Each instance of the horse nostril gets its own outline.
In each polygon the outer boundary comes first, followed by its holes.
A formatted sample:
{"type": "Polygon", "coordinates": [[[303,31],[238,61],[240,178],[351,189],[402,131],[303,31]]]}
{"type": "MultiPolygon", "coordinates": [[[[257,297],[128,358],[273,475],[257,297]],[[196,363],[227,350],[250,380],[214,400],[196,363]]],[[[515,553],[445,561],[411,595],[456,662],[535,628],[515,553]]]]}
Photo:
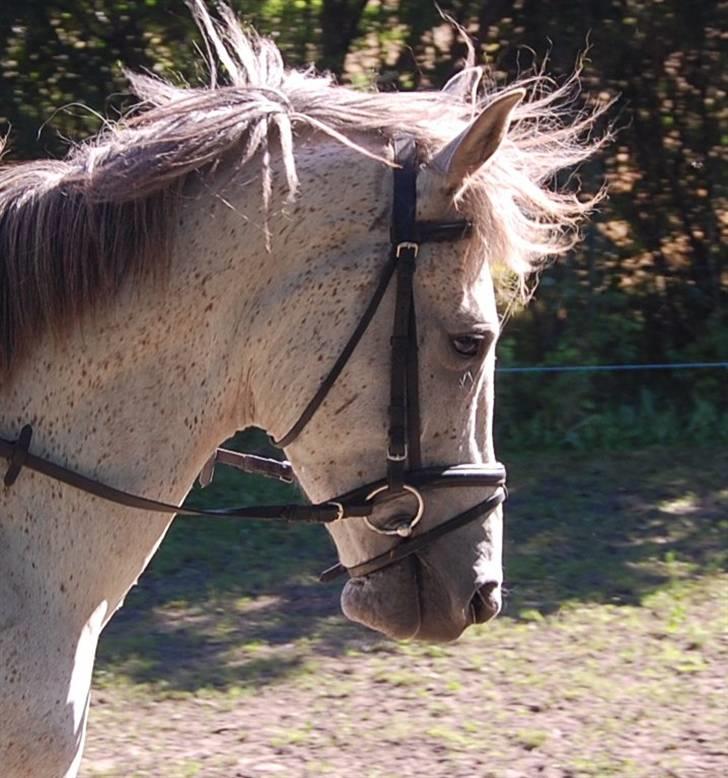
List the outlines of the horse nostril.
{"type": "Polygon", "coordinates": [[[469,604],[471,623],[484,623],[495,617],[501,609],[501,600],[500,583],[496,581],[490,581],[480,586],[475,592],[469,604]]]}

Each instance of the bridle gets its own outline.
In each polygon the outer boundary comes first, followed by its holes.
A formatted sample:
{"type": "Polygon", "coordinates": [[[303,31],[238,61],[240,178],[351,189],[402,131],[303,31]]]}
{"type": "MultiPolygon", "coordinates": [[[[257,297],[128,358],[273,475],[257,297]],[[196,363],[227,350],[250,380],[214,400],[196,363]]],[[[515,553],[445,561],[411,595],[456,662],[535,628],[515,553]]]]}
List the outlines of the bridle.
{"type": "MultiPolygon", "coordinates": [[[[416,320],[413,284],[419,247],[425,243],[457,240],[467,235],[472,225],[466,221],[418,221],[416,217],[417,150],[414,139],[407,137],[394,140],[393,200],[390,253],[371,299],[347,344],[290,431],[274,443],[283,449],[296,440],[324,401],[376,313],[392,279],[396,275],[394,323],[391,344],[389,420],[385,478],[354,489],[327,502],[313,505],[289,504],[194,510],[146,498],[114,488],[29,452],[33,427],[24,425],[16,442],[0,439],[0,455],[10,462],[4,481],[6,487],[13,485],[23,466],[110,502],[145,511],[213,517],[270,518],[319,523],[361,518],[372,532],[394,536],[398,542],[385,552],[348,568],[338,563],[321,573],[320,580],[327,581],[346,573],[355,578],[371,574],[422,550],[439,538],[493,512],[507,498],[505,467],[499,463],[422,467],[420,432],[416,320]],[[419,534],[413,534],[426,510],[421,488],[433,489],[459,487],[482,487],[494,490],[487,498],[459,514],[419,534]],[[375,525],[371,519],[376,503],[400,497],[409,493],[417,502],[411,519],[386,526],[375,525]]],[[[246,472],[293,481],[293,471],[290,463],[218,449],[201,473],[201,484],[210,483],[215,463],[228,464],[246,472]]]]}

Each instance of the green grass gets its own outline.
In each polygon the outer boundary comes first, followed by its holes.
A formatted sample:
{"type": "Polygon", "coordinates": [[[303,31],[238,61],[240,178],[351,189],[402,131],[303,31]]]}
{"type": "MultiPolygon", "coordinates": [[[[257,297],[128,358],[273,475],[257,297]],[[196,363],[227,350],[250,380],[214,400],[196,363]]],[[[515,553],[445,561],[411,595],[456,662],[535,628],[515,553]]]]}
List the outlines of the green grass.
{"type": "MultiPolygon", "coordinates": [[[[88,774],[128,775],[132,760],[141,778],[175,778],[201,763],[204,778],[230,778],[239,763],[271,765],[287,775],[482,775],[538,775],[542,764],[571,776],[618,776],[638,778],[724,774],[725,677],[728,666],[728,575],[720,566],[719,539],[691,533],[696,546],[686,545],[683,516],[673,538],[670,519],[656,515],[670,490],[655,486],[655,501],[621,517],[633,523],[619,535],[625,548],[638,548],[643,556],[628,556],[630,597],[606,598],[580,577],[569,574],[560,602],[553,582],[516,580],[507,613],[492,624],[471,628],[456,645],[395,644],[347,623],[336,612],[336,591],[329,592],[326,608],[310,611],[285,592],[301,591],[299,582],[278,584],[277,616],[294,624],[267,623],[268,592],[252,597],[230,596],[230,607],[240,621],[236,631],[218,626],[229,618],[221,592],[204,620],[201,606],[181,607],[177,596],[170,611],[158,591],[156,604],[135,608],[122,628],[113,624],[102,648],[89,733],[88,774]],[[197,639],[190,646],[176,633],[189,618],[197,639]],[[98,772],[93,765],[122,765],[120,772],[98,772]],[[669,545],[673,540],[682,546],[679,554],[669,545]],[[538,599],[549,583],[548,598],[538,599]],[[195,753],[182,753],[189,742],[195,753]],[[308,617],[297,620],[298,608],[308,617]]],[[[551,484],[552,461],[544,460],[522,476],[522,509],[538,505],[551,484]]],[[[506,558],[518,561],[520,542],[550,558],[554,549],[528,532],[529,514],[513,516],[506,558]]],[[[710,501],[711,488],[692,487],[706,510],[695,517],[697,530],[716,522],[724,507],[710,501]]],[[[602,564],[600,534],[614,529],[594,523],[591,542],[572,548],[602,564]]],[[[647,468],[638,456],[613,467],[641,478],[652,466],[670,470],[657,456],[647,468]]],[[[580,466],[572,462],[570,484],[578,483],[580,466]]],[[[566,507],[559,521],[575,521],[577,515],[566,507]]],[[[714,456],[716,483],[723,477],[714,456]]]]}
{"type": "MultiPolygon", "coordinates": [[[[397,644],[346,621],[338,609],[339,584],[321,586],[315,576],[334,554],[324,529],[257,522],[178,519],[152,563],[102,637],[94,682],[95,694],[111,701],[91,709],[89,775],[127,775],[125,757],[116,759],[122,772],[105,772],[109,753],[137,743],[138,776],[227,778],[251,754],[294,775],[471,775],[538,774],[538,765],[551,765],[572,776],[688,776],[692,766],[706,764],[705,775],[727,774],[716,760],[725,717],[724,679],[728,666],[724,636],[728,633],[728,450],[655,448],[592,455],[500,452],[509,466],[510,500],[506,510],[505,566],[507,595],[503,614],[492,624],[471,628],[456,645],[397,644]],[[201,758],[177,752],[190,727],[206,733],[201,758]],[[149,738],[138,722],[149,721],[149,738]],[[111,732],[121,745],[108,745],[111,732]]],[[[295,499],[295,491],[221,470],[213,488],[191,496],[197,505],[295,499]]]]}
{"type": "MultiPolygon", "coordinates": [[[[728,454],[725,450],[675,451],[663,447],[641,451],[584,458],[578,454],[503,455],[510,463],[511,498],[507,507],[505,563],[507,596],[502,617],[482,633],[517,636],[520,630],[558,629],[563,620],[586,621],[589,627],[626,618],[640,621],[646,614],[659,613],[659,632],[680,638],[682,648],[660,657],[661,664],[686,675],[700,670],[699,649],[710,639],[710,630],[689,621],[688,604],[702,581],[725,572],[728,562],[728,497],[724,475],[728,470],[728,454]]],[[[167,696],[245,690],[314,676],[317,655],[359,655],[362,635],[369,637],[365,656],[409,655],[446,666],[457,652],[457,647],[395,645],[347,623],[337,609],[338,584],[323,586],[314,577],[333,558],[333,546],[322,528],[258,522],[182,518],[176,521],[151,565],[103,635],[99,652],[96,685],[133,684],[167,696]]],[[[214,486],[190,499],[196,504],[229,504],[295,499],[295,491],[267,481],[244,479],[221,468],[214,486]]],[[[374,680],[398,687],[416,687],[421,680],[406,667],[395,670],[385,665],[374,680]]],[[[457,688],[457,678],[443,683],[443,694],[457,688]]]]}
{"type": "MultiPolygon", "coordinates": [[[[505,569],[507,594],[503,614],[494,623],[473,628],[455,645],[396,644],[347,622],[337,609],[340,584],[320,585],[315,576],[335,555],[324,529],[275,523],[200,519],[177,519],[152,563],[102,637],[95,677],[88,750],[88,775],[227,778],[248,769],[246,759],[258,759],[291,775],[508,775],[539,775],[543,766],[577,778],[612,776],[642,778],[728,774],[728,754],[724,758],[725,679],[728,668],[728,449],[655,447],[619,452],[499,452],[509,468],[510,501],[506,507],[505,569]],[[188,740],[198,752],[181,753],[188,740]],[[126,754],[130,743],[137,747],[131,760],[126,754]]],[[[214,486],[190,497],[195,504],[238,504],[296,499],[296,490],[220,470],[214,486]]]]}

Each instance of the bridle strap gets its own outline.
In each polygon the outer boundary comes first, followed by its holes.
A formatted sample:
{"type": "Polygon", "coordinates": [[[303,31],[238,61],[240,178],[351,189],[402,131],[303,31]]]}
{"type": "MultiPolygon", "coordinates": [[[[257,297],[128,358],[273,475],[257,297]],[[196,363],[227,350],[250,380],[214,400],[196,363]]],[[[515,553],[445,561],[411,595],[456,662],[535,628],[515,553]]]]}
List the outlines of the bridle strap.
{"type": "MultiPolygon", "coordinates": [[[[408,351],[417,346],[410,333],[410,310],[413,306],[413,281],[416,257],[420,243],[458,240],[465,235],[470,225],[465,221],[442,222],[416,221],[417,148],[412,137],[401,137],[394,140],[394,159],[397,165],[393,172],[393,197],[390,240],[391,246],[390,254],[375,291],[356,328],[329,372],[290,430],[279,439],[273,441],[276,446],[285,448],[297,439],[324,401],[367,329],[377,310],[395,272],[397,276],[397,286],[392,341],[390,418],[389,427],[389,449],[393,458],[388,457],[388,470],[392,487],[402,486],[407,460],[407,436],[409,398],[406,390],[417,393],[417,383],[412,384],[404,367],[409,363],[408,351]]],[[[419,429],[419,420],[412,419],[415,429],[419,429]]],[[[420,405],[415,398],[415,408],[420,405]]],[[[419,438],[414,448],[419,448],[419,438]]]]}
{"type": "MultiPolygon", "coordinates": [[[[147,498],[115,488],[29,452],[27,446],[32,434],[32,427],[25,424],[17,441],[10,441],[0,438],[0,456],[10,463],[6,474],[11,474],[14,482],[20,471],[19,460],[23,459],[21,466],[104,500],[130,508],[150,512],[217,518],[279,519],[297,522],[316,523],[329,523],[337,520],[370,516],[375,506],[366,496],[386,484],[386,478],[356,488],[328,502],[311,505],[296,504],[247,506],[213,509],[193,509],[147,498]]],[[[505,484],[505,468],[497,464],[478,466],[432,467],[407,474],[407,482],[417,486],[430,486],[434,488],[488,486],[493,487],[505,484]]]]}
{"type": "Polygon", "coordinates": [[[407,381],[408,393],[407,416],[408,442],[409,449],[408,454],[409,465],[411,470],[418,470],[422,467],[421,444],[421,433],[419,389],[418,346],[415,308],[413,299],[410,310],[410,317],[409,330],[410,342],[407,365],[407,381]]]}
{"type": "MultiPolygon", "coordinates": [[[[29,438],[30,425],[25,425],[18,441],[10,441],[0,438],[0,456],[8,460],[10,465],[6,474],[6,486],[17,478],[22,460],[22,467],[39,473],[104,500],[130,508],[151,512],[218,518],[246,518],[279,519],[316,523],[327,523],[340,517],[340,510],[334,504],[304,505],[294,504],[235,507],[216,509],[192,509],[148,498],[118,489],[28,452],[25,443],[29,438]]],[[[351,506],[350,515],[365,515],[371,512],[370,506],[351,506]]]]}
{"type": "Polygon", "coordinates": [[[22,427],[17,441],[12,445],[12,449],[7,456],[9,464],[9,466],[4,477],[4,484],[7,489],[14,484],[20,474],[22,467],[26,465],[30,456],[29,452],[29,448],[33,430],[31,425],[27,424],[22,427]]]}
{"type": "Polygon", "coordinates": [[[286,483],[293,483],[295,478],[292,465],[288,462],[222,448],[217,448],[204,466],[198,477],[198,484],[202,487],[206,487],[212,482],[216,464],[222,464],[227,465],[247,474],[258,475],[279,480],[286,483]]]}
{"type": "Polygon", "coordinates": [[[380,277],[378,284],[370,301],[355,329],[330,371],[321,383],[318,389],[293,426],[282,438],[272,441],[277,447],[284,448],[296,440],[323,402],[367,329],[378,308],[394,272],[396,265],[396,257],[390,256],[380,277]]]}
{"type": "Polygon", "coordinates": [[[399,138],[394,141],[394,158],[399,167],[394,170],[391,238],[392,252],[397,262],[396,270],[397,276],[393,329],[391,340],[389,423],[387,458],[387,479],[390,490],[402,491],[409,458],[408,444],[411,432],[408,428],[408,408],[411,391],[408,368],[412,346],[410,327],[413,310],[414,276],[419,245],[416,232],[416,192],[417,170],[416,148],[413,138],[399,138]]]}
{"type": "Polygon", "coordinates": [[[408,432],[407,417],[408,395],[408,373],[407,366],[409,361],[410,343],[409,327],[413,293],[414,253],[409,248],[398,258],[395,318],[391,340],[390,395],[387,459],[387,476],[390,489],[400,490],[404,482],[404,476],[408,460],[408,432]]]}
{"type": "Polygon", "coordinates": [[[385,568],[405,558],[418,552],[436,540],[478,519],[491,513],[508,498],[505,486],[499,486],[493,494],[483,501],[450,519],[439,524],[424,532],[401,541],[385,552],[362,563],[348,567],[338,563],[323,571],[318,578],[322,582],[327,582],[348,573],[352,577],[361,577],[385,568]]]}

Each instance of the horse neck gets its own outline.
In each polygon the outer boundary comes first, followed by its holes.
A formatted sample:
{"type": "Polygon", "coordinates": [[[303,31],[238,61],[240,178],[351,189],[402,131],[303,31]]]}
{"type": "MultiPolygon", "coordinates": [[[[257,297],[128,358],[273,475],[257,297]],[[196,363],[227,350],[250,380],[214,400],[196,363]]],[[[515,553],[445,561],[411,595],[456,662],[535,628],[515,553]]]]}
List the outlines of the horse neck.
{"type": "MultiPolygon", "coordinates": [[[[244,309],[232,303],[256,288],[249,262],[263,247],[252,237],[238,243],[236,274],[230,254],[219,249],[226,219],[217,213],[220,203],[200,195],[182,206],[166,285],[136,282],[62,339],[47,337],[34,348],[10,378],[0,378],[0,437],[13,438],[25,423],[33,424],[32,452],[119,488],[177,503],[181,501],[213,447],[247,421],[244,309]]],[[[57,758],[70,760],[83,736],[95,650],[100,633],[146,565],[170,524],[167,515],[139,512],[104,502],[26,469],[10,489],[0,486],[0,664],[7,669],[5,685],[0,680],[0,718],[12,737],[33,721],[69,740],[71,750],[57,758]]],[[[66,768],[55,764],[54,735],[47,738],[49,771],[66,768]]],[[[34,775],[48,772],[29,768],[34,775]]]]}
{"type": "MultiPolygon", "coordinates": [[[[0,385],[3,413],[0,419],[0,436],[13,437],[26,422],[34,425],[32,451],[118,488],[169,501],[181,502],[213,448],[236,430],[254,423],[280,435],[303,398],[315,390],[322,369],[342,346],[337,332],[328,333],[332,320],[347,333],[359,312],[336,297],[336,283],[349,228],[363,245],[370,245],[372,224],[382,222],[380,238],[387,239],[380,204],[361,198],[352,182],[369,189],[383,176],[381,164],[366,160],[364,176],[358,151],[332,152],[331,143],[301,147],[296,158],[302,194],[296,204],[286,204],[285,183],[274,188],[270,204],[269,251],[258,180],[241,175],[213,195],[213,181],[185,197],[178,214],[168,281],[162,285],[138,282],[60,342],[47,337],[28,357],[9,384],[0,385]],[[299,348],[312,326],[310,312],[324,301],[315,329],[331,338],[299,348]],[[330,219],[333,207],[348,215],[345,222],[330,219]],[[332,294],[319,292],[321,273],[326,279],[332,294]],[[341,184],[341,197],[331,192],[331,181],[341,184]],[[311,348],[319,348],[320,364],[311,359],[311,348]]],[[[0,493],[0,509],[14,521],[21,556],[21,516],[29,515],[37,566],[63,579],[83,568],[90,597],[106,599],[111,613],[144,567],[168,527],[169,519],[102,503],[88,495],[26,472],[10,490],[0,493]]],[[[360,259],[366,277],[373,277],[381,258],[376,254],[360,259]]]]}
{"type": "MultiPolygon", "coordinates": [[[[230,252],[221,248],[220,236],[227,229],[230,212],[216,199],[200,195],[188,200],[180,212],[168,276],[165,284],[137,282],[61,340],[47,336],[21,364],[11,379],[0,383],[0,437],[14,438],[23,424],[33,424],[32,452],[121,489],[172,502],[181,502],[214,446],[249,422],[245,366],[245,323],[239,303],[248,289],[255,292],[254,273],[243,270],[265,246],[262,238],[239,241],[236,264],[230,252]],[[237,276],[235,293],[231,292],[232,276],[237,276]]],[[[8,554],[45,573],[72,598],[67,581],[85,579],[85,602],[78,611],[92,613],[99,601],[106,600],[109,617],[148,561],[169,524],[169,517],[141,513],[113,505],[24,470],[13,487],[0,491],[0,509],[8,554]]]]}

